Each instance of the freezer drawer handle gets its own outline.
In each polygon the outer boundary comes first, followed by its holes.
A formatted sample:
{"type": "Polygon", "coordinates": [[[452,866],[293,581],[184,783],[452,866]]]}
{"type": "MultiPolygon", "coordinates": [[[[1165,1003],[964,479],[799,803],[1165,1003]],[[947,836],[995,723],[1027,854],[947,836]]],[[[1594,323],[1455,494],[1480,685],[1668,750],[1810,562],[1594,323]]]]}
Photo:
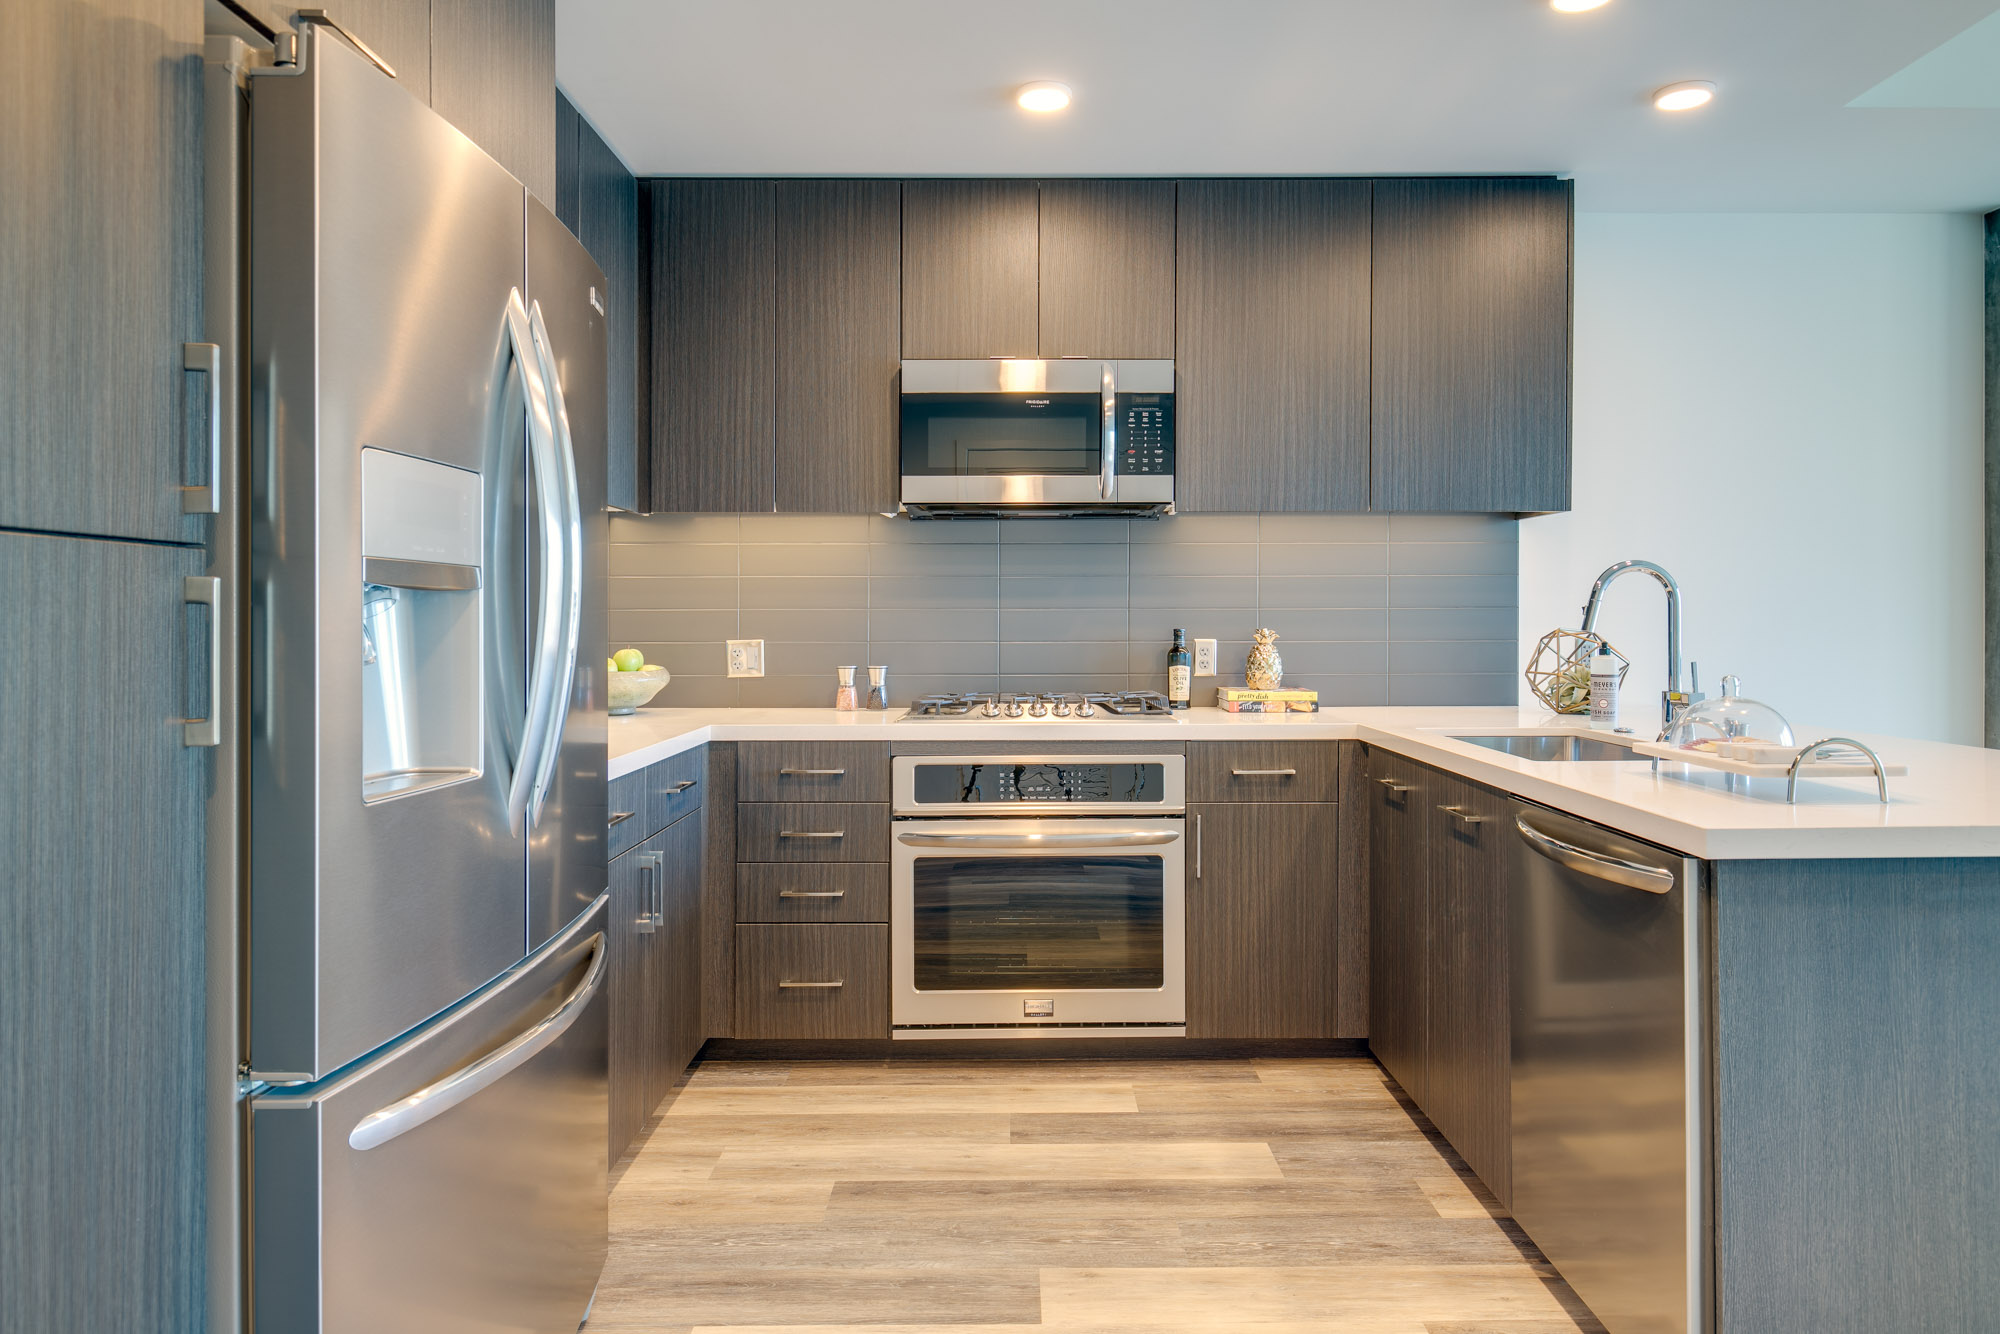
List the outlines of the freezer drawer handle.
{"type": "Polygon", "coordinates": [[[1164,845],[1182,838],[1180,832],[1122,832],[1023,834],[933,834],[904,832],[896,836],[904,845],[919,847],[1033,848],[1089,848],[1164,845]]]}
{"type": "Polygon", "coordinates": [[[811,769],[786,767],[779,770],[780,776],[845,776],[845,768],[817,769],[811,769]]]}
{"type": "Polygon", "coordinates": [[[1666,894],[1672,889],[1675,877],[1671,871],[1588,850],[1551,836],[1531,825],[1525,816],[1517,816],[1516,825],[1521,837],[1540,854],[1573,871],[1627,887],[1651,893],[1666,894]]]}
{"type": "Polygon", "coordinates": [[[792,899],[818,898],[831,899],[845,898],[845,891],[808,891],[784,890],[779,892],[778,897],[792,899]]]}
{"type": "Polygon", "coordinates": [[[777,985],[782,989],[837,989],[844,986],[844,980],[822,981],[806,981],[780,980],[777,985]]]}
{"type": "Polygon", "coordinates": [[[837,839],[844,838],[845,829],[832,831],[804,831],[780,830],[779,837],[785,839],[837,839]]]}
{"type": "Polygon", "coordinates": [[[1251,769],[1233,768],[1231,773],[1235,776],[1283,776],[1288,777],[1295,776],[1297,772],[1295,768],[1271,769],[1251,769]]]}
{"type": "Polygon", "coordinates": [[[602,986],[607,956],[605,934],[600,931],[590,938],[591,962],[582,980],[563,1002],[543,1020],[493,1052],[413,1094],[360,1120],[348,1137],[350,1148],[365,1151],[379,1146],[440,1115],[505,1077],[558,1040],[579,1018],[602,986]]]}

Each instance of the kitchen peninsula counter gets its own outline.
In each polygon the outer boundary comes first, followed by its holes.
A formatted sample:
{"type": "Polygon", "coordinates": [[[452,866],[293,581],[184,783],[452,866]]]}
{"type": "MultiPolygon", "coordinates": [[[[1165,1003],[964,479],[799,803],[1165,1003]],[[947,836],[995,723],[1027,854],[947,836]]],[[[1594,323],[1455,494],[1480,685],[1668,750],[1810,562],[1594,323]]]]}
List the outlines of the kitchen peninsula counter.
{"type": "MultiPolygon", "coordinates": [[[[1647,760],[1535,762],[1469,744],[1451,735],[1584,730],[1578,720],[1508,707],[1394,707],[1325,709],[1315,714],[1233,714],[1214,708],[1193,708],[1174,719],[1004,719],[904,720],[900,705],[885,712],[820,709],[649,709],[609,720],[609,777],[614,779],[709,741],[949,741],[1004,747],[1102,741],[1358,740],[1702,859],[2000,857],[2000,751],[1856,733],[1888,762],[1908,764],[1909,775],[1889,780],[1890,805],[1877,802],[1873,777],[1801,781],[1799,804],[1786,804],[1783,780],[1742,780],[1732,793],[1719,773],[1647,760]]],[[[1797,733],[1806,741],[1825,734],[1807,727],[1797,733]]]]}

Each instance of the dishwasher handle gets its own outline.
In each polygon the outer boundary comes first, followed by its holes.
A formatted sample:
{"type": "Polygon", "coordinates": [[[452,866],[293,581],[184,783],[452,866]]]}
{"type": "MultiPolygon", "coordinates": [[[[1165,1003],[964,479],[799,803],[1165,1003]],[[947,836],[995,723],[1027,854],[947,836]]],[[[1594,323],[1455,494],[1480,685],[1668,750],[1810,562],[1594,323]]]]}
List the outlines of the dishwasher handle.
{"type": "Polygon", "coordinates": [[[1670,893],[1675,881],[1674,873],[1664,868],[1631,861],[1602,852],[1590,850],[1551,835],[1531,824],[1525,815],[1516,816],[1516,828],[1523,839],[1535,851],[1570,870],[1626,887],[1657,894],[1670,893]]]}

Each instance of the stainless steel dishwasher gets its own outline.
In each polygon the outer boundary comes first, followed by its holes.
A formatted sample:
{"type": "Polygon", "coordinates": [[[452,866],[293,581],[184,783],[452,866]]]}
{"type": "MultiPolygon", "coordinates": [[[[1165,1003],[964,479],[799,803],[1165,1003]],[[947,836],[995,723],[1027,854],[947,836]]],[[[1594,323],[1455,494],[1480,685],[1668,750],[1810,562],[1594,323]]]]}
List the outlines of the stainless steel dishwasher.
{"type": "Polygon", "coordinates": [[[1700,942],[1700,862],[1591,823],[1524,802],[1515,802],[1509,875],[1511,930],[1511,1143],[1514,1217],[1612,1334],[1704,1334],[1712,1328],[1706,1093],[1700,942]]]}

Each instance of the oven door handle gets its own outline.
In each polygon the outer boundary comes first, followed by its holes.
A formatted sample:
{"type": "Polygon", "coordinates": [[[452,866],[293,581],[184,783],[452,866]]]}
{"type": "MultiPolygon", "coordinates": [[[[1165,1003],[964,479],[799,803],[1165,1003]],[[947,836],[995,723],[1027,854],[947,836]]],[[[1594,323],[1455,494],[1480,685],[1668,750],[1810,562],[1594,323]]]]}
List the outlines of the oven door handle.
{"type": "Polygon", "coordinates": [[[1183,836],[1178,832],[1151,832],[1134,831],[1102,833],[998,834],[960,834],[904,832],[897,835],[899,842],[912,847],[948,847],[1026,849],[1039,848],[1104,848],[1163,845],[1177,841],[1183,836]]]}

